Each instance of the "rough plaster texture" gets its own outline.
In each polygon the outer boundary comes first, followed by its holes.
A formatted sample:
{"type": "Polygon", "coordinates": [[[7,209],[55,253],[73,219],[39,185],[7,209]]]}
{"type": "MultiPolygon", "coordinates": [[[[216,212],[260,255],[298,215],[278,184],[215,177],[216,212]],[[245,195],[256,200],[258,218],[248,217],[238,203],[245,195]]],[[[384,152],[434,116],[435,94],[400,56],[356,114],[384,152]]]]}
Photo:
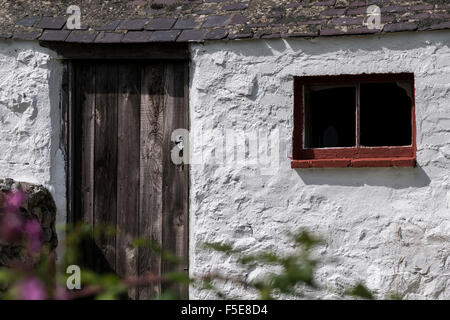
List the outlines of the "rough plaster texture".
{"type": "MultiPolygon", "coordinates": [[[[381,297],[395,291],[410,299],[450,298],[450,94],[450,32],[412,33],[367,37],[342,37],[307,40],[268,40],[233,42],[212,42],[192,45],[191,89],[190,96],[191,132],[209,129],[265,130],[278,129],[280,134],[279,169],[274,175],[261,175],[257,167],[229,164],[193,164],[191,171],[190,240],[190,268],[192,275],[218,271],[235,276],[240,272],[230,259],[201,249],[203,242],[220,242],[230,244],[249,252],[268,249],[286,252],[291,248],[284,233],[304,227],[326,238],[326,243],[317,253],[322,261],[316,273],[321,289],[312,295],[317,298],[339,298],[346,287],[362,280],[381,297]],[[290,169],[293,108],[293,75],[331,75],[388,72],[415,72],[418,158],[418,168],[290,169]]],[[[197,133],[191,143],[198,144],[191,156],[194,163],[199,156],[199,149],[203,149],[203,157],[208,159],[217,145],[212,136],[199,142],[197,133]]],[[[237,285],[225,284],[224,293],[241,298],[254,297],[237,285]]],[[[191,298],[214,297],[210,292],[191,289],[191,298]]],[[[264,268],[254,268],[245,276],[252,280],[264,273],[264,268]]]]}
{"type": "MultiPolygon", "coordinates": [[[[194,274],[218,270],[232,276],[241,272],[230,259],[200,249],[203,242],[224,242],[249,252],[272,248],[281,252],[291,250],[285,232],[305,227],[325,238],[327,243],[317,253],[322,262],[317,272],[317,278],[322,289],[311,294],[318,298],[338,298],[346,287],[361,279],[382,297],[391,292],[399,292],[410,298],[450,298],[450,220],[450,105],[450,33],[444,32],[395,34],[376,37],[323,38],[312,40],[269,40],[192,44],[192,59],[190,105],[192,131],[236,129],[248,132],[279,130],[278,171],[263,174],[258,166],[235,164],[211,164],[209,153],[217,153],[216,136],[206,136],[200,144],[206,165],[193,164],[191,170],[190,239],[190,271],[194,274]],[[353,74],[364,72],[414,72],[416,79],[416,102],[418,157],[418,168],[306,169],[290,170],[293,95],[292,91],[294,75],[353,74]]],[[[58,210],[57,221],[65,222],[65,184],[64,159],[60,148],[61,120],[60,107],[61,65],[54,54],[32,42],[1,41],[0,49],[0,176],[45,185],[53,193],[58,210]]],[[[227,283],[224,287],[226,293],[239,298],[253,297],[237,285],[227,283]]],[[[265,268],[254,268],[245,276],[252,280],[264,274],[265,268]]],[[[191,298],[213,297],[209,292],[191,289],[191,298]]],[[[198,161],[198,149],[193,149],[193,163],[198,161]]]]}
{"type": "Polygon", "coordinates": [[[37,42],[7,41],[0,41],[0,178],[10,178],[31,183],[41,184],[48,188],[55,200],[58,212],[57,217],[57,223],[66,222],[65,195],[65,173],[64,158],[61,147],[61,122],[60,99],[62,72],[62,66],[54,53],[39,46],[37,42]]]}

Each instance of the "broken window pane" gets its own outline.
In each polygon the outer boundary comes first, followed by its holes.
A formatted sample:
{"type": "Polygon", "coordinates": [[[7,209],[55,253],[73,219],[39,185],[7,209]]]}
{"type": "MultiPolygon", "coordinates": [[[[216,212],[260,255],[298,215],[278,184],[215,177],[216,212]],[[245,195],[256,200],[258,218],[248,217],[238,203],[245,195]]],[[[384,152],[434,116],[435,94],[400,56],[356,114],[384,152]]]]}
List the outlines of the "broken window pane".
{"type": "Polygon", "coordinates": [[[411,84],[407,82],[388,82],[384,83],[362,83],[360,86],[360,146],[406,146],[412,144],[412,91],[411,84]]]}
{"type": "Polygon", "coordinates": [[[315,85],[305,89],[305,148],[353,147],[356,145],[356,86],[342,86],[336,85],[332,86],[322,85],[315,85]]]}

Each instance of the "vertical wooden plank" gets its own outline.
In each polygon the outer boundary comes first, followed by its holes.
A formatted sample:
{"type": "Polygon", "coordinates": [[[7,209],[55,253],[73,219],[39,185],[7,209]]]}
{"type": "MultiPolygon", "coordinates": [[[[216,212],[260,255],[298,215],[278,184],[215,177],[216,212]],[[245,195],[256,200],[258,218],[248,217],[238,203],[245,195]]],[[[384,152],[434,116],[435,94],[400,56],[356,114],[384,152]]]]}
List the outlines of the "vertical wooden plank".
{"type": "MultiPolygon", "coordinates": [[[[121,63],[118,67],[118,81],[119,85],[118,90],[118,121],[117,178],[117,240],[116,263],[116,271],[118,275],[125,278],[137,276],[137,268],[138,252],[133,246],[133,241],[138,235],[139,193],[139,186],[140,128],[139,124],[140,112],[140,71],[137,64],[125,63],[121,63]]],[[[137,290],[131,288],[128,293],[130,299],[137,299],[137,290]]]]}
{"type": "Polygon", "coordinates": [[[94,179],[94,132],[95,98],[95,68],[91,65],[84,65],[80,73],[81,77],[79,86],[82,86],[81,107],[81,117],[83,125],[83,129],[81,137],[82,145],[82,175],[81,180],[83,212],[83,217],[82,221],[91,225],[93,224],[93,213],[94,191],[94,187],[93,183],[94,179]]]}
{"type": "Polygon", "coordinates": [[[72,81],[72,102],[71,123],[73,136],[71,139],[71,150],[72,148],[71,160],[72,168],[71,173],[71,177],[73,181],[72,190],[74,198],[72,202],[72,207],[73,223],[77,223],[82,219],[83,213],[81,198],[81,169],[82,171],[81,153],[82,143],[81,145],[82,123],[80,115],[82,89],[80,86],[81,75],[79,75],[81,69],[79,64],[73,62],[72,68],[73,72],[72,81]]]}
{"type": "MultiPolygon", "coordinates": [[[[183,166],[184,174],[183,178],[184,186],[185,190],[183,190],[184,205],[184,214],[183,247],[182,263],[180,270],[188,276],[190,275],[189,269],[190,265],[189,256],[189,239],[190,221],[189,217],[190,199],[190,168],[188,164],[183,166]]],[[[179,62],[182,64],[184,71],[183,87],[184,95],[183,107],[184,111],[184,117],[183,124],[185,129],[190,130],[190,120],[189,97],[189,85],[190,81],[189,72],[189,62],[179,62]]],[[[180,297],[184,299],[189,299],[189,286],[182,286],[180,289],[180,297]]],[[[191,152],[188,149],[187,152],[191,152]]],[[[190,142],[188,145],[190,146],[190,142]]]]}
{"type": "MultiPolygon", "coordinates": [[[[95,115],[94,168],[94,227],[105,226],[116,227],[117,219],[116,213],[117,195],[117,101],[118,67],[114,64],[101,63],[96,66],[96,96],[95,115]]],[[[101,254],[96,257],[97,268],[105,272],[110,272],[114,271],[116,264],[116,237],[114,236],[96,238],[96,243],[101,254]]]]}
{"type": "MultiPolygon", "coordinates": [[[[169,272],[186,272],[188,267],[187,263],[188,251],[188,199],[189,171],[187,165],[175,165],[171,159],[171,151],[175,144],[171,140],[172,132],[177,129],[183,128],[188,129],[188,119],[186,109],[185,82],[187,78],[185,74],[185,66],[183,62],[171,62],[166,65],[165,79],[166,101],[164,120],[163,147],[163,219],[162,242],[164,250],[174,253],[182,259],[182,263],[176,264],[166,261],[162,261],[162,273],[163,275],[169,272]]],[[[173,291],[181,298],[186,298],[188,287],[181,285],[175,287],[164,284],[163,289],[173,291]]]]}
{"type": "MultiPolygon", "coordinates": [[[[73,83],[73,105],[78,109],[71,119],[73,124],[73,181],[77,195],[72,199],[78,199],[76,221],[94,222],[94,226],[108,225],[118,228],[118,237],[98,238],[92,247],[96,270],[104,272],[117,271],[121,276],[144,275],[150,273],[157,276],[172,271],[186,272],[188,265],[188,206],[189,182],[188,167],[184,165],[176,166],[171,162],[171,150],[175,145],[171,140],[172,131],[179,128],[189,128],[188,101],[188,71],[186,62],[177,62],[168,64],[154,63],[140,68],[108,63],[76,62],[73,83]],[[130,241],[138,234],[183,258],[182,264],[173,264],[168,261],[162,262],[159,253],[143,248],[139,249],[138,260],[129,246],[130,241]]],[[[163,289],[160,282],[131,293],[131,297],[143,299],[158,296],[163,289]]],[[[179,286],[173,289],[182,297],[187,297],[187,288],[179,286]]]]}
{"type": "MultiPolygon", "coordinates": [[[[78,177],[77,182],[79,199],[80,213],[78,220],[93,227],[94,183],[93,169],[94,163],[94,122],[95,100],[95,68],[91,63],[77,63],[76,75],[77,83],[77,119],[76,117],[78,131],[76,137],[77,151],[75,155],[77,166],[81,166],[75,170],[78,177]]],[[[86,239],[83,243],[83,261],[87,267],[92,268],[94,259],[93,254],[93,244],[92,239],[86,239]]]]}
{"type": "Polygon", "coordinates": [[[73,120],[74,102],[75,90],[74,77],[75,73],[72,62],[66,60],[63,65],[62,89],[61,102],[61,106],[63,118],[63,130],[64,134],[66,173],[66,196],[67,222],[69,225],[75,223],[74,202],[74,188],[73,165],[73,159],[72,157],[74,153],[73,145],[74,135],[74,127],[73,120]]]}
{"type": "MultiPolygon", "coordinates": [[[[164,65],[161,63],[147,64],[142,70],[141,98],[140,141],[140,209],[139,217],[140,236],[159,245],[162,245],[162,176],[163,166],[162,162],[163,156],[163,120],[165,104],[164,87],[163,76],[164,78],[164,65]]],[[[161,276],[161,258],[158,252],[152,251],[148,248],[143,247],[139,249],[139,261],[138,272],[140,276],[151,274],[157,276],[161,276]]],[[[139,299],[147,299],[157,297],[161,292],[161,282],[158,281],[147,287],[143,287],[139,289],[139,299]]]]}

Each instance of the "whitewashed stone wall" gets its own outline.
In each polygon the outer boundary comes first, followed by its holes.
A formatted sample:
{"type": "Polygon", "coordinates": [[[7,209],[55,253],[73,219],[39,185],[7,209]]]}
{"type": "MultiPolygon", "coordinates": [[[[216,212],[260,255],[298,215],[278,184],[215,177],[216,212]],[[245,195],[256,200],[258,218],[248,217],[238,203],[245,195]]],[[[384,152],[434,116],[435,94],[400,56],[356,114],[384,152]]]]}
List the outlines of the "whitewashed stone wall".
{"type": "Polygon", "coordinates": [[[64,159],[61,147],[61,123],[60,100],[62,68],[60,63],[55,54],[39,46],[37,42],[23,41],[0,41],[0,178],[10,178],[19,181],[41,184],[48,188],[55,200],[58,209],[57,222],[66,222],[65,193],[65,174],[64,159]]]}
{"type": "MultiPolygon", "coordinates": [[[[239,273],[234,264],[219,254],[212,254],[201,249],[203,242],[222,242],[253,252],[267,248],[282,252],[291,249],[284,233],[304,227],[326,238],[326,245],[318,252],[322,262],[316,275],[322,289],[314,296],[318,298],[338,298],[348,286],[362,280],[381,297],[395,291],[410,299],[450,299],[450,142],[450,32],[406,33],[379,36],[322,38],[310,40],[268,40],[229,42],[214,42],[192,45],[191,89],[190,96],[191,127],[193,132],[209,129],[280,130],[279,170],[273,175],[262,175],[257,167],[237,165],[191,165],[190,260],[192,274],[219,271],[232,276],[239,273]],[[418,168],[290,169],[293,104],[293,76],[383,73],[389,72],[415,72],[418,157],[418,168]]],[[[198,163],[199,150],[203,148],[203,160],[207,162],[216,146],[211,135],[199,142],[199,134],[194,134],[193,142],[198,144],[191,160],[198,163]]],[[[237,285],[224,286],[225,293],[242,298],[252,298],[237,285]]],[[[208,292],[191,289],[191,298],[214,297],[208,292]]],[[[257,268],[246,275],[251,280],[265,271],[257,268]]]]}
{"type": "MultiPolygon", "coordinates": [[[[342,37],[307,40],[266,40],[231,42],[215,42],[191,45],[192,58],[190,103],[192,132],[213,129],[236,129],[251,132],[257,130],[279,132],[279,150],[273,146],[270,151],[278,154],[279,167],[276,172],[262,171],[257,165],[211,164],[210,154],[217,146],[213,136],[193,139],[204,151],[202,160],[208,165],[193,164],[191,169],[190,256],[192,274],[218,270],[232,276],[240,272],[234,264],[220,255],[204,251],[200,245],[205,242],[223,242],[251,252],[267,248],[282,251],[291,249],[284,232],[305,227],[325,238],[328,242],[318,253],[323,262],[316,275],[323,289],[314,295],[318,298],[337,298],[346,287],[361,279],[382,297],[391,292],[405,293],[407,298],[450,298],[450,179],[450,33],[443,31],[430,33],[410,33],[368,37],[342,37]],[[418,168],[304,169],[290,170],[291,139],[293,104],[292,80],[295,75],[354,74],[356,73],[414,72],[416,77],[416,102],[418,157],[418,168]]],[[[61,123],[60,105],[61,65],[54,54],[33,42],[0,41],[0,176],[45,185],[53,193],[58,209],[58,222],[65,222],[65,185],[64,158],[60,147],[61,123]]],[[[224,290],[235,297],[248,298],[244,290],[235,285],[227,285],[224,290]]],[[[191,298],[213,297],[209,293],[191,290],[191,298]]],[[[259,276],[265,271],[256,267],[248,276],[249,280],[259,276]]],[[[193,163],[198,160],[197,148],[193,155],[193,163]]]]}

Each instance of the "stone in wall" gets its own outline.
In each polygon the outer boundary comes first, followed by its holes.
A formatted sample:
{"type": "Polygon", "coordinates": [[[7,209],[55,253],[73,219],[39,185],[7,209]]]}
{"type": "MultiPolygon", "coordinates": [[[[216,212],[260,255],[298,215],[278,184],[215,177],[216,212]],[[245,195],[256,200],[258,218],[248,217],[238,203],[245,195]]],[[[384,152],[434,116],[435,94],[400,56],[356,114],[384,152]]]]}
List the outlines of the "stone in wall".
{"type": "MultiPolygon", "coordinates": [[[[20,189],[25,193],[25,200],[17,213],[24,219],[36,219],[40,224],[42,232],[42,245],[46,247],[53,253],[58,243],[55,227],[56,211],[56,206],[52,196],[48,190],[42,186],[23,182],[17,182],[11,179],[0,179],[0,198],[10,192],[20,189]]],[[[23,247],[21,243],[7,242],[0,240],[0,267],[10,267],[13,262],[25,260],[23,247]]],[[[0,217],[4,208],[0,207],[0,217]]]]}

